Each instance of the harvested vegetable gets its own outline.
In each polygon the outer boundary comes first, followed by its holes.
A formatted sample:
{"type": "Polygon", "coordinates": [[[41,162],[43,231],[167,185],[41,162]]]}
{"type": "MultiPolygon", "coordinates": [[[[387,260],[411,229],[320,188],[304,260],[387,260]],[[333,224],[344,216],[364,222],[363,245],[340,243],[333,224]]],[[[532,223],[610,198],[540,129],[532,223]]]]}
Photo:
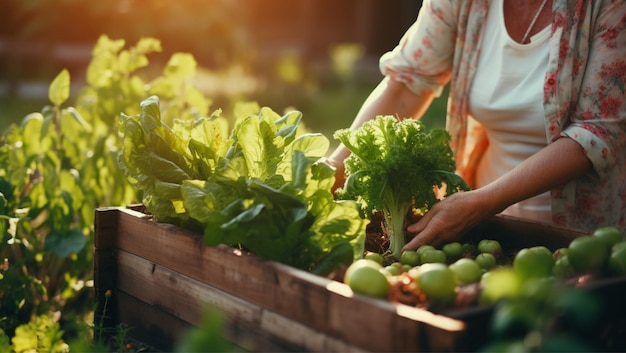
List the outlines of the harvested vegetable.
{"type": "Polygon", "coordinates": [[[357,200],[368,218],[378,211],[383,211],[387,235],[390,241],[389,251],[396,260],[400,258],[401,250],[405,243],[404,234],[405,215],[413,208],[425,214],[439,199],[438,192],[443,190],[444,196],[469,188],[462,178],[455,173],[456,166],[449,143],[450,137],[446,130],[440,129],[427,130],[420,121],[411,119],[399,120],[392,116],[379,116],[355,130],[345,129],[336,131],[334,135],[340,141],[351,151],[351,155],[344,161],[347,178],[343,188],[337,191],[337,198],[357,200]]]}

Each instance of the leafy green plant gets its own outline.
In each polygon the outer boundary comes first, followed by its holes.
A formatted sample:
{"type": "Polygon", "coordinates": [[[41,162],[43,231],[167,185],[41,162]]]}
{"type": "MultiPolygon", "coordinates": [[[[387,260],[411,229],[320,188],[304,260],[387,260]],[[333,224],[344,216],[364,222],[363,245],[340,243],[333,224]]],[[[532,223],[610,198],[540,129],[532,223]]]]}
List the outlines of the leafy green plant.
{"type": "Polygon", "coordinates": [[[338,191],[338,197],[344,199],[355,199],[361,204],[364,212],[369,216],[380,210],[384,213],[390,245],[389,250],[394,258],[399,259],[404,245],[404,227],[405,217],[412,207],[424,213],[438,201],[438,191],[445,190],[444,196],[463,190],[468,190],[468,186],[455,172],[455,164],[449,144],[450,137],[446,130],[440,129],[427,130],[420,121],[409,119],[399,120],[392,116],[379,116],[355,130],[343,129],[335,132],[335,137],[351,151],[351,155],[345,160],[345,169],[348,177],[343,188],[338,191]]]}
{"type": "Polygon", "coordinates": [[[12,338],[8,337],[3,330],[0,329],[0,351],[5,352],[40,352],[63,353],[69,352],[69,347],[63,339],[63,331],[58,323],[51,317],[47,315],[42,315],[33,318],[30,322],[20,325],[16,328],[15,333],[12,338]]]}
{"type": "Polygon", "coordinates": [[[50,104],[40,111],[29,114],[20,123],[9,125],[0,137],[0,211],[0,327],[8,337],[14,337],[17,327],[29,323],[32,318],[54,312],[60,313],[56,322],[63,327],[76,318],[83,319],[92,311],[93,241],[94,209],[99,206],[122,205],[137,202],[136,192],[117,165],[117,154],[122,142],[116,130],[120,112],[138,112],[137,103],[155,92],[169,91],[168,99],[163,101],[168,116],[189,117],[205,114],[211,102],[200,94],[191,79],[195,75],[196,63],[190,55],[181,53],[172,56],[160,76],[148,81],[139,71],[149,65],[147,55],[160,51],[160,42],[147,37],[128,49],[124,40],[113,40],[103,35],[93,49],[93,58],[87,70],[87,85],[81,89],[70,107],[70,72],[64,69],[51,83],[48,96],[50,104]]]}
{"type": "Polygon", "coordinates": [[[80,298],[79,293],[85,291],[85,283],[91,275],[92,252],[86,250],[93,221],[92,206],[95,201],[87,192],[81,178],[81,166],[85,159],[80,154],[84,136],[89,134],[89,124],[72,108],[61,108],[69,96],[69,73],[63,70],[51,84],[48,96],[53,105],[43,109],[41,113],[32,113],[25,118],[20,126],[14,126],[1,138],[0,157],[6,167],[0,173],[0,192],[3,196],[2,219],[0,226],[3,241],[0,250],[0,256],[6,263],[0,283],[0,300],[7,305],[2,305],[2,327],[10,334],[17,325],[27,322],[31,315],[41,315],[65,306],[71,307],[74,300],[80,298]]]}
{"type": "Polygon", "coordinates": [[[335,178],[331,166],[316,162],[327,152],[329,144],[327,138],[320,134],[298,134],[298,126],[302,116],[298,111],[281,116],[268,108],[262,108],[257,113],[240,116],[230,134],[226,133],[224,122],[218,110],[208,118],[201,118],[194,121],[176,120],[172,129],[161,120],[158,97],[154,96],[142,102],[142,113],[134,116],[124,116],[120,129],[123,134],[124,146],[119,156],[120,166],[130,180],[143,194],[143,203],[156,219],[203,231],[207,245],[227,244],[241,247],[261,257],[312,271],[329,271],[340,264],[348,264],[363,254],[366,220],[360,218],[356,204],[349,201],[335,202],[330,189],[335,178]]]}

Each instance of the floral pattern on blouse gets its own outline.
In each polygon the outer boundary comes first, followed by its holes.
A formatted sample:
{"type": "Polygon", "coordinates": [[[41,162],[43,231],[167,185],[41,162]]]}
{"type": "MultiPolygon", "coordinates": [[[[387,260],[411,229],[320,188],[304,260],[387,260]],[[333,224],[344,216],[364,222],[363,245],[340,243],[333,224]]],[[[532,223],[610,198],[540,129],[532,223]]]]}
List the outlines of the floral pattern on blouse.
{"type": "MultiPolygon", "coordinates": [[[[566,136],[581,144],[595,171],[551,191],[553,223],[589,231],[601,226],[610,225],[626,230],[626,0],[554,0],[548,65],[544,83],[544,105],[548,142],[566,136]]],[[[488,144],[483,128],[468,116],[468,93],[477,66],[483,29],[491,0],[425,0],[416,21],[401,39],[397,47],[380,58],[380,67],[383,74],[403,83],[416,94],[432,91],[438,95],[449,81],[450,89],[446,126],[452,137],[451,145],[455,154],[458,171],[472,186],[477,165],[488,144]]]]}

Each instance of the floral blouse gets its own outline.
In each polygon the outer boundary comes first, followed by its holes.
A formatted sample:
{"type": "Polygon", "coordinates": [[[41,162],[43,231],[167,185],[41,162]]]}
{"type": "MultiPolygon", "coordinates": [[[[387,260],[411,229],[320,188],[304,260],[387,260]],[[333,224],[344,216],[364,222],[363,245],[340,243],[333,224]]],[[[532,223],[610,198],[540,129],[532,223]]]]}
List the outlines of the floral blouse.
{"type": "MultiPolygon", "coordinates": [[[[589,231],[601,226],[616,226],[626,232],[626,0],[554,0],[549,60],[544,87],[544,105],[547,136],[550,141],[566,136],[578,142],[593,165],[594,171],[565,185],[551,190],[552,217],[554,223],[589,231]]],[[[479,160],[488,145],[485,132],[480,125],[468,117],[468,94],[478,61],[483,29],[489,7],[489,0],[425,0],[417,20],[405,34],[396,48],[380,58],[380,66],[383,74],[403,83],[415,93],[433,92],[438,95],[446,84],[450,83],[447,128],[452,137],[451,145],[457,161],[458,172],[472,185],[479,160]]]]}

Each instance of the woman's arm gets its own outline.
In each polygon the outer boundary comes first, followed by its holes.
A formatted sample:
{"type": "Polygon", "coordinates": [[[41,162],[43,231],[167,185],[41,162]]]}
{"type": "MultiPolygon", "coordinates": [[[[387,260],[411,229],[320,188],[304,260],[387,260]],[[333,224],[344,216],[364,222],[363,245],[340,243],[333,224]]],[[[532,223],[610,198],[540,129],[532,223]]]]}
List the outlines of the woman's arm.
{"type": "Polygon", "coordinates": [[[423,244],[441,245],[459,238],[468,229],[480,223],[511,205],[549,190],[556,186],[561,185],[592,171],[592,165],[581,146],[575,141],[569,138],[560,138],[537,153],[500,178],[481,188],[466,192],[456,193],[436,204],[432,208],[425,216],[416,223],[409,226],[406,230],[417,235],[406,244],[403,250],[416,249],[423,244]]]}

